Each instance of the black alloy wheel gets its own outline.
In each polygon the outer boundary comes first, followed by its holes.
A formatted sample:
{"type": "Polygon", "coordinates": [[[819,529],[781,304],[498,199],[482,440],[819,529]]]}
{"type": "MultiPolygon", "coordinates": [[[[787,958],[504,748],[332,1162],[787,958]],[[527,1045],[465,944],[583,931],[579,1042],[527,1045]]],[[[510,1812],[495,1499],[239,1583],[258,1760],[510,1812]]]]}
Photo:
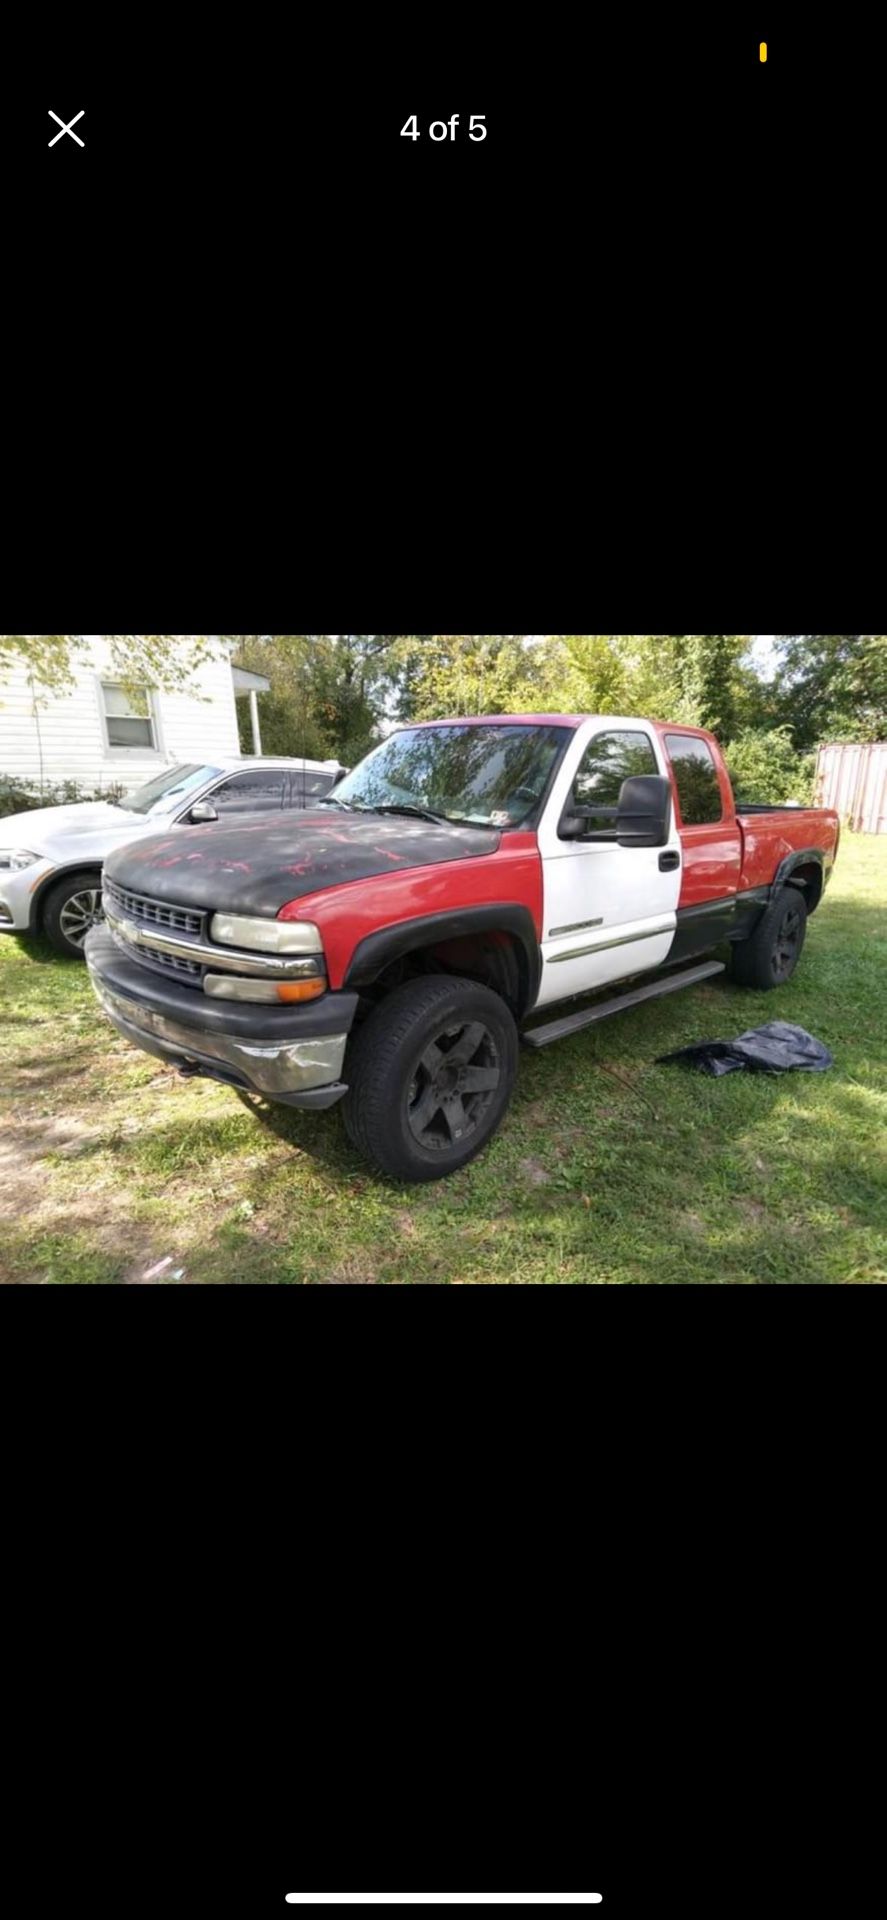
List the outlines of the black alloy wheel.
{"type": "Polygon", "coordinates": [[[488,1143],[505,1114],[517,1073],[518,1039],[514,1015],[504,1000],[487,986],[462,977],[427,975],[411,979],[384,996],[349,1042],[342,1071],[349,1090],[342,1107],[348,1135],[364,1156],[385,1174],[401,1180],[418,1182],[439,1179],[463,1167],[488,1143]]]}
{"type": "Polygon", "coordinates": [[[801,910],[796,906],[790,906],[786,912],[776,937],[773,959],[773,970],[777,981],[782,982],[790,978],[796,966],[802,939],[803,925],[801,910]]]}
{"type": "Polygon", "coordinates": [[[445,1028],[424,1049],[408,1094],[408,1122],[412,1135],[425,1150],[446,1151],[455,1143],[468,1141],[482,1125],[500,1084],[501,1070],[495,1038],[483,1020],[445,1028]]]}

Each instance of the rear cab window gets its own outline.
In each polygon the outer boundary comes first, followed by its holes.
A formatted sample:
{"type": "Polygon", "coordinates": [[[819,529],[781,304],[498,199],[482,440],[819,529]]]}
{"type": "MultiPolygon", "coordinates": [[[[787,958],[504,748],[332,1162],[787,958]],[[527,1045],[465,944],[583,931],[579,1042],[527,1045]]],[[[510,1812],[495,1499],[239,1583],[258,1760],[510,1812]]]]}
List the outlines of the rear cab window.
{"type": "Polygon", "coordinates": [[[665,733],[664,742],[676,783],[681,820],[685,827],[720,823],[724,817],[724,804],[718,770],[710,747],[705,740],[695,735],[665,733]]]}

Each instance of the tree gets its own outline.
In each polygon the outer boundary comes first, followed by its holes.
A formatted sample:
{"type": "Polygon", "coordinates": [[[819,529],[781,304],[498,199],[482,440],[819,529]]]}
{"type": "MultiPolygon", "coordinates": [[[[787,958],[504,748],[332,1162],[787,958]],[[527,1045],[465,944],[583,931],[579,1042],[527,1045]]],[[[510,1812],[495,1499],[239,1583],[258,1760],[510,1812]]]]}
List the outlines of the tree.
{"type": "MultiPolygon", "coordinates": [[[[173,690],[185,688],[196,670],[213,652],[213,642],[208,636],[178,635],[105,635],[109,645],[110,669],[125,686],[150,684],[173,690]]],[[[34,685],[50,693],[64,692],[73,685],[77,666],[86,660],[80,635],[0,635],[0,678],[16,665],[25,664],[34,685]]]]}
{"type": "Polygon", "coordinates": [[[566,635],[563,642],[581,688],[581,705],[588,711],[664,718],[690,725],[701,725],[728,737],[736,725],[742,687],[740,663],[749,646],[749,635],[653,635],[566,635]]]}
{"type": "Polygon", "coordinates": [[[728,740],[736,729],[740,691],[739,670],[741,658],[748,648],[750,635],[703,634],[668,636],[674,642],[674,658],[683,700],[694,706],[700,717],[699,724],[728,740]]]}
{"type": "Polygon", "coordinates": [[[790,635],[778,637],[782,643],[780,687],[780,716],[790,728],[796,747],[803,750],[831,738],[867,742],[887,738],[887,635],[790,635]]]}
{"type": "Polygon", "coordinates": [[[815,755],[801,755],[796,751],[788,726],[746,729],[724,749],[736,799],[739,804],[782,804],[793,801],[809,804],[812,792],[815,755]]]}
{"type": "Polygon", "coordinates": [[[453,715],[540,711],[567,706],[576,682],[566,650],[558,635],[537,639],[521,635],[428,635],[403,637],[393,656],[401,671],[399,717],[423,720],[453,715]]]}
{"type": "MultiPolygon", "coordinates": [[[[359,635],[241,635],[224,637],[235,644],[235,664],[266,675],[271,681],[271,691],[258,697],[263,746],[266,752],[317,758],[337,757],[351,766],[366,753],[376,739],[397,670],[392,651],[399,636],[359,635]]],[[[252,751],[247,715],[240,714],[241,744],[245,752],[252,751]]]]}

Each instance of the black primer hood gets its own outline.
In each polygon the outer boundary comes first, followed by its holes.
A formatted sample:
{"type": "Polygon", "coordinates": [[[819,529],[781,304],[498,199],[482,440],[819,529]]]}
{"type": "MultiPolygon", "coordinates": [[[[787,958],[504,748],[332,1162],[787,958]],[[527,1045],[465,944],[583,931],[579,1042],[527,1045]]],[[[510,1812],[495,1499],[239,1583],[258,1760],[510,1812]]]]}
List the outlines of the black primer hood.
{"type": "Polygon", "coordinates": [[[407,816],[357,815],[326,809],[309,813],[291,812],[232,825],[185,826],[136,841],[113,852],[105,864],[105,874],[120,886],[171,904],[209,910],[275,916],[288,901],[333,886],[419,867],[495,853],[501,837],[496,829],[440,825],[407,816]]]}

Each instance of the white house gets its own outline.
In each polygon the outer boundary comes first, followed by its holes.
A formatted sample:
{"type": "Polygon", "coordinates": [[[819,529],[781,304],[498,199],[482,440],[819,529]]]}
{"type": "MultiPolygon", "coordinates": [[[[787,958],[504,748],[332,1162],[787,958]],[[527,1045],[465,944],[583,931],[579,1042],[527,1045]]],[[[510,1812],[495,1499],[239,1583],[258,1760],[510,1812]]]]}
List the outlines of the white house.
{"type": "Polygon", "coordinates": [[[171,692],[148,686],[125,690],[113,674],[107,644],[101,635],[85,635],[83,639],[83,663],[75,666],[75,687],[63,693],[49,694],[31,683],[26,663],[14,666],[0,678],[0,777],[12,776],[38,788],[72,779],[91,792],[117,786],[130,787],[150,778],[164,765],[240,754],[235,698],[250,697],[254,752],[261,753],[255,694],[271,685],[265,678],[232,667],[227,649],[220,641],[195,673],[188,692],[171,692]]]}

